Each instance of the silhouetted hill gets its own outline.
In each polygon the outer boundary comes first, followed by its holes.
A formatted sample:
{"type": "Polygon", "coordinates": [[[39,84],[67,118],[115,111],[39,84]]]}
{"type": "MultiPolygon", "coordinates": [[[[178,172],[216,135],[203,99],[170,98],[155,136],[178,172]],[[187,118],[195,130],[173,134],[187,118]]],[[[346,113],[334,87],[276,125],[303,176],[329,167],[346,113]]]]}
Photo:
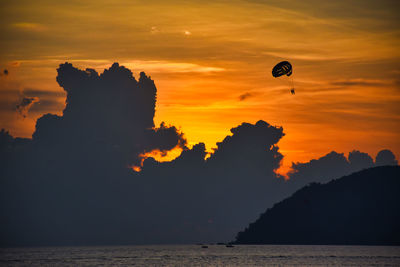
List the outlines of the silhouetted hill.
{"type": "Polygon", "coordinates": [[[258,219],[242,232],[238,233],[235,242],[241,244],[331,244],[376,245],[400,245],[400,166],[385,166],[367,169],[332,181],[326,184],[313,183],[300,189],[290,197],[276,204],[261,215],[258,219]]]}

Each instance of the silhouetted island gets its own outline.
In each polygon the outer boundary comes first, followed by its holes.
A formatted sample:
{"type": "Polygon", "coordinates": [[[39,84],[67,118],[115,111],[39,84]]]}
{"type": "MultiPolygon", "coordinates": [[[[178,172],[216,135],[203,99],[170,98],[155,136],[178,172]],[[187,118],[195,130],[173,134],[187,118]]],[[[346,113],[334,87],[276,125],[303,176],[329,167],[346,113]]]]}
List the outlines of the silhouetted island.
{"type": "Polygon", "coordinates": [[[265,212],[255,222],[250,224],[243,232],[239,232],[236,238],[235,244],[311,244],[364,245],[400,245],[400,166],[385,166],[366,169],[332,181],[326,184],[312,183],[295,192],[292,196],[276,204],[265,212]]]}

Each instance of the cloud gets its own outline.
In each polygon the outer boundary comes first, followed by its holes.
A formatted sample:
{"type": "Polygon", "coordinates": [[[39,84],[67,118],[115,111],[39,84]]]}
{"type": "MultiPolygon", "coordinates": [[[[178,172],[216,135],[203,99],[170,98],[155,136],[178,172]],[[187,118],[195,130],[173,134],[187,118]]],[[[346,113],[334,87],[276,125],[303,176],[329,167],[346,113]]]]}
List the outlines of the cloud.
{"type": "Polygon", "coordinates": [[[255,165],[258,163],[263,162],[264,167],[270,171],[277,169],[281,160],[284,157],[278,152],[278,148],[274,145],[284,136],[283,129],[284,128],[271,126],[267,122],[260,120],[254,125],[247,123],[243,123],[237,127],[231,129],[233,136],[228,136],[221,142],[217,142],[217,148],[208,160],[212,162],[214,161],[218,162],[222,158],[225,160],[231,159],[240,166],[247,164],[255,165]],[[256,162],[252,160],[248,161],[247,156],[251,159],[254,157],[258,158],[256,162]]]}
{"type": "Polygon", "coordinates": [[[64,97],[65,95],[63,92],[59,91],[42,90],[38,89],[30,88],[24,88],[22,92],[25,96],[34,97],[32,96],[38,97],[41,99],[44,97],[64,97]]]}
{"type": "Polygon", "coordinates": [[[352,86],[387,86],[388,84],[389,83],[380,80],[376,80],[360,79],[350,79],[346,80],[343,80],[331,82],[331,85],[338,86],[347,86],[345,87],[352,86]]]}
{"type": "Polygon", "coordinates": [[[341,177],[349,171],[349,163],[343,153],[338,153],[333,151],[318,159],[313,159],[308,162],[302,163],[292,163],[292,170],[288,174],[290,180],[292,184],[296,184],[296,188],[299,188],[309,183],[314,182],[326,182],[334,178],[341,177]]]}
{"type": "Polygon", "coordinates": [[[239,101],[243,101],[253,96],[254,96],[254,94],[249,92],[247,92],[245,93],[240,95],[239,97],[239,101]]]}
{"type": "Polygon", "coordinates": [[[357,171],[367,168],[370,168],[374,166],[374,162],[371,156],[366,153],[355,150],[349,153],[348,158],[348,159],[350,167],[350,171],[354,172],[357,171]]]}
{"type": "MultiPolygon", "coordinates": [[[[35,89],[29,88],[24,88],[20,94],[20,99],[18,103],[15,108],[18,113],[25,118],[29,112],[40,112],[52,110],[60,110],[64,105],[63,101],[59,101],[65,97],[64,93],[60,91],[52,91],[35,89]]],[[[11,90],[8,94],[16,94],[16,91],[11,90]]]]}
{"type": "Polygon", "coordinates": [[[43,25],[38,23],[24,22],[18,22],[20,23],[15,23],[11,25],[12,27],[20,30],[29,31],[40,32],[46,30],[46,27],[43,25]]]}
{"type": "MultiPolygon", "coordinates": [[[[158,73],[209,73],[226,71],[226,69],[221,67],[211,66],[202,65],[188,62],[181,62],[162,60],[128,60],[121,62],[121,66],[122,65],[130,69],[139,69],[147,71],[145,72],[158,73]]],[[[69,61],[74,64],[83,65],[89,64],[94,66],[95,69],[103,69],[108,67],[112,62],[108,60],[102,59],[97,60],[89,59],[74,59],[69,61]]],[[[26,62],[36,62],[34,59],[29,61],[23,61],[26,62]]],[[[57,59],[53,59],[49,61],[60,61],[57,59]]]]}
{"type": "MultiPolygon", "coordinates": [[[[156,128],[153,120],[155,112],[156,90],[154,82],[142,72],[137,82],[130,70],[116,63],[99,75],[94,69],[78,70],[68,63],[60,65],[58,70],[57,82],[63,87],[67,94],[66,103],[62,119],[65,131],[72,131],[69,138],[74,136],[75,128],[79,128],[80,134],[74,142],[82,142],[82,136],[85,140],[93,137],[117,149],[126,160],[127,164],[138,163],[138,154],[156,149],[162,151],[169,150],[177,146],[182,146],[187,142],[175,127],[161,124],[160,128],[156,128]]],[[[40,139],[40,128],[33,136],[40,139]]]]}
{"type": "MultiPolygon", "coordinates": [[[[181,155],[171,162],[158,162],[150,157],[144,160],[142,170],[139,174],[142,180],[151,183],[145,187],[150,188],[154,195],[161,199],[164,205],[168,205],[168,210],[170,214],[171,225],[175,226],[180,236],[186,238],[186,242],[193,240],[199,242],[226,240],[230,240],[240,228],[257,215],[268,205],[286,195],[284,179],[277,179],[274,170],[278,168],[283,157],[275,145],[284,135],[282,128],[272,126],[262,120],[254,124],[244,123],[231,129],[232,134],[224,138],[217,146],[213,153],[206,159],[206,149],[204,143],[195,144],[191,149],[187,148],[183,149],[181,155]]],[[[165,220],[156,227],[165,228],[165,220]]],[[[156,204],[161,200],[155,200],[156,204]]]]}
{"type": "Polygon", "coordinates": [[[148,71],[157,72],[180,73],[187,73],[192,72],[199,73],[218,72],[225,71],[225,69],[219,67],[205,66],[197,64],[184,62],[173,62],[169,61],[151,60],[146,61],[138,60],[123,62],[122,64],[130,68],[136,67],[134,68],[144,69],[148,71]]]}
{"type": "MultiPolygon", "coordinates": [[[[329,55],[325,52],[321,51],[314,52],[316,51],[291,51],[288,53],[287,49],[286,51],[267,52],[263,52],[263,54],[274,57],[282,58],[286,58],[292,60],[304,61],[309,62],[316,62],[337,61],[342,61],[348,59],[348,57],[337,55],[329,55]]],[[[276,47],[275,49],[271,49],[273,50],[277,50],[276,47]]]]}
{"type": "MultiPolygon", "coordinates": [[[[24,88],[20,94],[21,99],[17,105],[16,104],[18,113],[25,117],[27,116],[28,112],[40,113],[52,111],[56,111],[57,112],[63,109],[65,105],[64,100],[65,102],[65,94],[61,91],[44,90],[28,88],[24,88]]],[[[16,91],[10,91],[15,94],[16,94],[16,91]]]]}
{"type": "Polygon", "coordinates": [[[25,118],[27,116],[28,112],[33,105],[33,104],[38,102],[39,100],[39,98],[35,97],[23,97],[20,103],[16,105],[16,109],[19,114],[25,118]]]}
{"type": "Polygon", "coordinates": [[[392,151],[391,151],[387,149],[386,149],[379,151],[376,157],[375,162],[376,166],[397,165],[398,165],[398,162],[395,157],[392,151]]]}
{"type": "Polygon", "coordinates": [[[288,172],[289,184],[293,187],[293,191],[298,189],[312,182],[326,183],[333,179],[341,177],[363,169],[384,165],[397,165],[397,161],[393,153],[389,150],[383,150],[379,152],[374,163],[371,156],[366,153],[355,150],[349,153],[347,159],[343,153],[338,153],[333,151],[318,159],[313,159],[308,162],[302,163],[292,163],[292,171],[288,172]]]}
{"type": "Polygon", "coordinates": [[[31,113],[40,113],[42,114],[51,111],[57,111],[57,112],[63,108],[65,104],[64,102],[61,102],[57,99],[46,99],[40,98],[40,100],[31,107],[29,111],[31,113]]]}

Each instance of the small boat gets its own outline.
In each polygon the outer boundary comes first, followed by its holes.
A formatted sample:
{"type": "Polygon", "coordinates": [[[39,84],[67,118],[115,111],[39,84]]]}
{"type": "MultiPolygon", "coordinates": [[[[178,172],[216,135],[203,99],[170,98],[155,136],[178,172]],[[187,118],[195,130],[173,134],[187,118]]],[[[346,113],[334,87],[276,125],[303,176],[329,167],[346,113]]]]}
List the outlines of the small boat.
{"type": "Polygon", "coordinates": [[[231,244],[227,244],[226,247],[230,247],[228,248],[235,247],[231,244]]]}
{"type": "Polygon", "coordinates": [[[208,248],[208,246],[206,245],[202,245],[201,248],[208,248]]]}

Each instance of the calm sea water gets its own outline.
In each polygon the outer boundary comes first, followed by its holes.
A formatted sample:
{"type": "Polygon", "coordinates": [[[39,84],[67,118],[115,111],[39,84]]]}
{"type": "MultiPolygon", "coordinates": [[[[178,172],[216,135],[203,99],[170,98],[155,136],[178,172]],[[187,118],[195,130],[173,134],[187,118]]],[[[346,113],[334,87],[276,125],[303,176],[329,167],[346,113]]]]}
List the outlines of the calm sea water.
{"type": "Polygon", "coordinates": [[[14,248],[0,249],[0,266],[7,266],[400,266],[400,247],[346,246],[291,246],[279,245],[235,246],[231,248],[220,245],[209,245],[207,249],[197,245],[153,245],[151,246],[125,246],[103,247],[51,247],[29,248],[14,248]]]}

